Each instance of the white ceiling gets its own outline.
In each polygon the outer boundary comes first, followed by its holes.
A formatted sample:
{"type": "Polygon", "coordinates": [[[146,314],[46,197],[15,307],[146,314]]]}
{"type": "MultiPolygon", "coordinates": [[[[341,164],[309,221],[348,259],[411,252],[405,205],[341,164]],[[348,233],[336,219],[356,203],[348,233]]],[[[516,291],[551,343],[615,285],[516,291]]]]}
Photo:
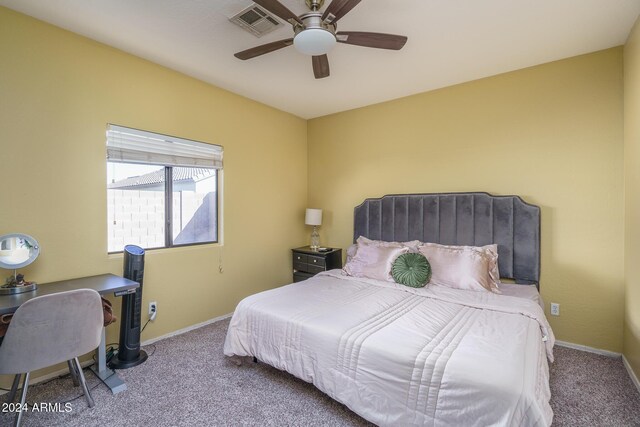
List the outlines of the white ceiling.
{"type": "MultiPolygon", "coordinates": [[[[640,0],[364,0],[338,23],[339,30],[382,32],[408,36],[408,42],[401,51],[391,51],[339,44],[329,53],[331,77],[314,80],[310,58],[290,47],[246,61],[235,59],[233,53],[293,35],[289,24],[258,39],[230,22],[228,18],[250,4],[249,0],[1,0],[0,4],[242,95],[304,118],[311,118],[359,107],[551,61],[624,44],[633,24],[640,13],[640,0]]],[[[303,0],[282,0],[283,4],[297,14],[308,12],[303,0]]]]}

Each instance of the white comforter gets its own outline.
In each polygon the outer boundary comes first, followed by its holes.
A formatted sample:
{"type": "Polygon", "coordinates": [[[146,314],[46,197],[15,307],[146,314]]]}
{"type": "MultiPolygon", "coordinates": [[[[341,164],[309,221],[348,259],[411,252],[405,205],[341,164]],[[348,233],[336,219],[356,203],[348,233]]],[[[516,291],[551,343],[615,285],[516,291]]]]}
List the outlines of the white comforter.
{"type": "Polygon", "coordinates": [[[250,296],[240,302],[231,321],[224,347],[225,355],[251,356],[313,384],[366,419],[380,425],[523,426],[551,425],[553,415],[549,403],[550,396],[547,357],[551,362],[554,337],[540,306],[531,300],[480,292],[462,291],[436,286],[414,289],[392,283],[348,277],[338,270],[320,274],[308,280],[250,296]]]}

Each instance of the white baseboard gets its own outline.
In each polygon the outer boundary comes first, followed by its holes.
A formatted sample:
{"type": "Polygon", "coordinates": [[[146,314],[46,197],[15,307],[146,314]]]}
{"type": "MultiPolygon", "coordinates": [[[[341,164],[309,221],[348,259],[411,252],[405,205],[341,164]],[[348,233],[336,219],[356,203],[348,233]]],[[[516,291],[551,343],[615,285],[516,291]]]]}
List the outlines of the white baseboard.
{"type": "Polygon", "coordinates": [[[622,356],[622,354],[606,350],[591,347],[562,341],[556,340],[555,344],[562,347],[570,348],[583,351],[597,354],[605,356],[614,358],[618,358],[622,356]]]}
{"type": "Polygon", "coordinates": [[[628,362],[625,356],[623,354],[622,357],[623,363],[628,372],[629,376],[630,376],[632,381],[636,387],[639,393],[640,393],[640,382],[638,378],[628,362]]]}
{"type": "Polygon", "coordinates": [[[188,327],[177,330],[170,333],[153,338],[145,341],[141,343],[141,346],[149,345],[161,340],[171,337],[180,335],[185,333],[217,322],[231,317],[233,313],[229,313],[197,324],[192,325],[188,327]]]}
{"type": "MultiPolygon", "coordinates": [[[[39,383],[43,382],[68,374],[69,372],[68,368],[63,368],[47,374],[36,378],[29,378],[29,386],[39,383]]],[[[94,364],[93,360],[88,360],[80,363],[83,369],[90,365],[94,364]]],[[[0,396],[8,393],[10,391],[0,390],[0,396]]]]}
{"type": "Polygon", "coordinates": [[[556,341],[556,345],[560,346],[575,349],[614,358],[621,358],[626,369],[631,379],[640,394],[640,381],[631,367],[626,358],[623,354],[612,352],[607,350],[597,349],[592,347],[581,345],[560,341],[556,341]]]}

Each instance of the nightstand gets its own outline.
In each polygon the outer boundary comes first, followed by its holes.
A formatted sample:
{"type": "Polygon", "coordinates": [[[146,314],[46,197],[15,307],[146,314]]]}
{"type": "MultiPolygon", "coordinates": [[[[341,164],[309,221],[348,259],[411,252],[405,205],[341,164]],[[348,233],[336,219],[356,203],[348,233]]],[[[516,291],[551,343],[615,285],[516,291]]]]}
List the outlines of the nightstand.
{"type": "Polygon", "coordinates": [[[329,251],[325,252],[314,251],[308,246],[292,249],[293,273],[293,279],[295,283],[309,278],[320,272],[328,270],[342,268],[342,250],[338,248],[333,248],[329,251]]]}

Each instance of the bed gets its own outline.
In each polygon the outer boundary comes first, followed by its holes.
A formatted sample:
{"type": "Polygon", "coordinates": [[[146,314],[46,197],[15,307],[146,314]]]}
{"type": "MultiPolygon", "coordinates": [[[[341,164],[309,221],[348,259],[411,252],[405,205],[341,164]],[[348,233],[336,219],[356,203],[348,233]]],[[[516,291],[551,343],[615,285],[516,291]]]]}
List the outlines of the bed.
{"type": "Polygon", "coordinates": [[[517,283],[503,286],[503,294],[456,289],[435,285],[413,288],[388,281],[350,276],[340,269],[324,272],[304,281],[253,295],[240,302],[230,323],[224,347],[226,356],[250,356],[311,383],[367,420],[382,426],[414,425],[549,426],[553,417],[550,405],[548,361],[552,361],[554,338],[541,305],[538,292],[540,268],[540,210],[515,196],[493,196],[486,193],[399,194],[366,200],[354,210],[354,243],[360,236],[388,243],[415,240],[440,244],[479,246],[497,243],[500,276],[517,283]]]}

